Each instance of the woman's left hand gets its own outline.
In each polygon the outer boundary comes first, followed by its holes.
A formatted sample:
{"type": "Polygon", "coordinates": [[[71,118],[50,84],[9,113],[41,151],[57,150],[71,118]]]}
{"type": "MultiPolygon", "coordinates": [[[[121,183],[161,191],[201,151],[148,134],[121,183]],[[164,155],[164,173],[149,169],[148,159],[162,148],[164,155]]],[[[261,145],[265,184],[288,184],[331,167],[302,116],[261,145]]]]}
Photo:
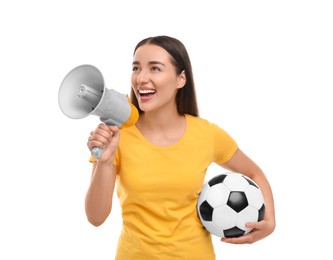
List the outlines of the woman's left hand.
{"type": "Polygon", "coordinates": [[[223,242],[235,244],[251,244],[260,240],[268,236],[273,232],[275,227],[275,223],[267,220],[261,220],[263,221],[255,222],[250,222],[246,224],[246,227],[254,229],[249,233],[245,235],[239,237],[231,238],[221,238],[222,243],[223,242]]]}

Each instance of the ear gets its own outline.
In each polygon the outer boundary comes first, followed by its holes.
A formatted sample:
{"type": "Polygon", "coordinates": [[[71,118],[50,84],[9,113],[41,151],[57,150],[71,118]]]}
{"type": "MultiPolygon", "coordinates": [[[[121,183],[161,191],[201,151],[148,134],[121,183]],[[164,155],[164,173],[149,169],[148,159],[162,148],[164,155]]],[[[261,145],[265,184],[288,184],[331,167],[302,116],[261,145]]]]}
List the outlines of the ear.
{"type": "Polygon", "coordinates": [[[179,89],[184,87],[186,83],[186,77],[185,70],[183,70],[178,77],[177,82],[177,88],[179,89]]]}

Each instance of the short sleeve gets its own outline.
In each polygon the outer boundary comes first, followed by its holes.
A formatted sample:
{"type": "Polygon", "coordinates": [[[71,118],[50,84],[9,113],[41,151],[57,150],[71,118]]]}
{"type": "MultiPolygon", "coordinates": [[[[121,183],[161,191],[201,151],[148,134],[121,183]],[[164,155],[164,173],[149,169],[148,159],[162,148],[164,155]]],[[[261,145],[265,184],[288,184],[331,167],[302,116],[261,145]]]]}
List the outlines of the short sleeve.
{"type": "Polygon", "coordinates": [[[236,151],[238,147],[238,145],[236,142],[225,130],[218,126],[214,124],[212,124],[213,137],[214,147],[214,162],[219,163],[217,164],[222,164],[228,161],[229,161],[236,151]]]}

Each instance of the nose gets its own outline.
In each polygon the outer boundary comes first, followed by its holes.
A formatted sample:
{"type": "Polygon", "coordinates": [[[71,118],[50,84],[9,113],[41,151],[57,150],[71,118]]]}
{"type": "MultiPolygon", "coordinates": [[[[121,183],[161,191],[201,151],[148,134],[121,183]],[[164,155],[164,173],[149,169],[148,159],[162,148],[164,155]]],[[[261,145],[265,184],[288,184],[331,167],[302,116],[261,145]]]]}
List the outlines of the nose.
{"type": "Polygon", "coordinates": [[[138,84],[143,84],[148,83],[150,79],[149,78],[149,72],[148,74],[145,70],[141,70],[139,74],[138,75],[136,80],[138,84]]]}

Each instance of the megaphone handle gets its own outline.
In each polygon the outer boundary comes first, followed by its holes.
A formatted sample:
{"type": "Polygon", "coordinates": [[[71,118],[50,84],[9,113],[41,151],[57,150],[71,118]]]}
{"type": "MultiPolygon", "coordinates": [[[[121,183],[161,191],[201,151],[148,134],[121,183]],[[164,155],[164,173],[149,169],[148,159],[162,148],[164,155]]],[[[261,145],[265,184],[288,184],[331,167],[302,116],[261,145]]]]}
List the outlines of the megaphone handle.
{"type": "MultiPolygon", "coordinates": [[[[99,147],[93,147],[92,151],[91,149],[91,154],[95,159],[99,159],[102,155],[105,150],[105,148],[99,147]]],[[[115,125],[119,126],[110,119],[108,118],[101,118],[100,116],[100,120],[106,124],[107,125],[111,125],[109,126],[115,125]]]]}
{"type": "Polygon", "coordinates": [[[102,155],[105,149],[101,147],[94,147],[91,152],[91,153],[94,158],[99,159],[102,155]]]}

